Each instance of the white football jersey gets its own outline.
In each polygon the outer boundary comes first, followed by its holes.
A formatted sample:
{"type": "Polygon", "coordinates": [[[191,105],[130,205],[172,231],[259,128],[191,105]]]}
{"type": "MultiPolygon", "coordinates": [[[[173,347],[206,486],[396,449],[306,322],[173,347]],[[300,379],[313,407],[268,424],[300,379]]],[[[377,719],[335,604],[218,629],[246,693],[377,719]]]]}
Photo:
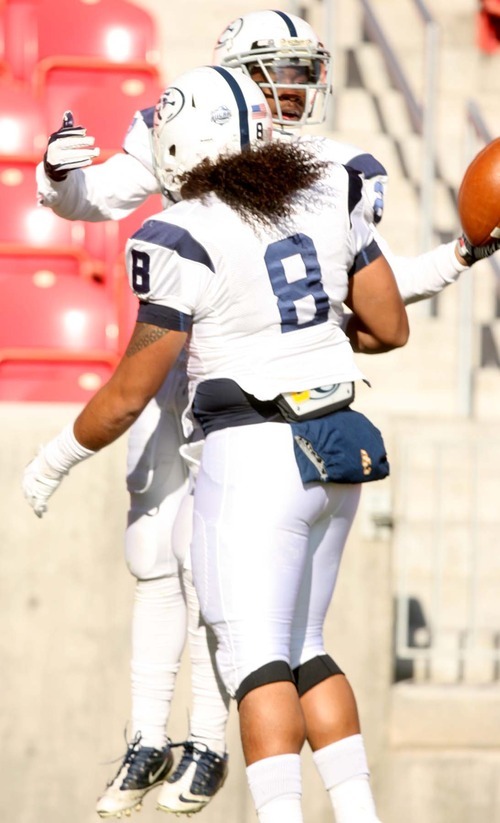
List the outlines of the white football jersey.
{"type": "MultiPolygon", "coordinates": [[[[55,183],[46,176],[42,162],[37,165],[38,200],[42,205],[52,208],[55,213],[66,219],[95,221],[120,219],[130,214],[151,195],[161,190],[154,174],[151,136],[154,107],[136,112],[123,144],[124,153],[115,155],[103,163],[73,171],[62,183],[55,183]]],[[[445,243],[426,253],[415,257],[395,256],[381,235],[374,233],[394,272],[399,290],[405,303],[411,303],[437,294],[456,280],[466,267],[459,263],[455,254],[455,241],[445,243]]],[[[367,219],[377,225],[382,216],[387,178],[384,167],[374,157],[355,146],[320,137],[299,137],[293,134],[285,135],[280,131],[278,139],[295,140],[311,140],[322,144],[330,159],[350,166],[359,172],[363,181],[363,198],[367,219]]],[[[164,206],[169,205],[165,197],[164,206]]]]}
{"type": "MultiPolygon", "coordinates": [[[[339,142],[319,136],[303,135],[275,130],[273,138],[287,142],[295,142],[311,144],[318,144],[318,150],[329,160],[351,166],[360,174],[363,181],[363,196],[368,219],[377,224],[382,218],[387,173],[383,165],[372,155],[353,145],[339,142]]],[[[154,112],[154,107],[136,111],[124,140],[123,149],[130,155],[139,160],[144,167],[154,175],[154,167],[152,143],[152,135],[154,112]]]]}
{"type": "Polygon", "coordinates": [[[371,225],[365,217],[359,177],[336,163],[329,167],[324,179],[309,190],[306,208],[298,207],[293,223],[267,230],[253,228],[213,195],[204,203],[184,200],[145,222],[142,228],[128,241],[126,254],[130,285],[142,302],[138,320],[174,329],[191,331],[188,360],[191,399],[199,382],[215,378],[229,378],[260,400],[269,400],[286,391],[296,392],[323,385],[365,378],[354,361],[352,349],[341,327],[342,305],[347,295],[349,273],[368,264],[380,254],[371,225]]]}

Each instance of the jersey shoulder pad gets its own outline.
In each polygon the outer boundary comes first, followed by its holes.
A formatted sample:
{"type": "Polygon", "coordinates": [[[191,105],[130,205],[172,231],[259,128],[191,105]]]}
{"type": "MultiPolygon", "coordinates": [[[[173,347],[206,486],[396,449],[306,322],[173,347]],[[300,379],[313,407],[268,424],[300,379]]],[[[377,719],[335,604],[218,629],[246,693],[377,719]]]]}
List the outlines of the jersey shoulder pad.
{"type": "Polygon", "coordinates": [[[123,143],[123,150],[141,162],[150,172],[154,174],[154,166],[152,146],[152,138],[153,120],[155,107],[153,106],[148,108],[136,111],[133,119],[130,124],[123,143]]]}
{"type": "Polygon", "coordinates": [[[381,221],[383,214],[387,180],[388,179],[386,169],[373,155],[366,153],[362,153],[353,155],[345,164],[347,168],[360,175],[363,182],[363,197],[366,205],[365,214],[368,220],[376,224],[381,221]]]}

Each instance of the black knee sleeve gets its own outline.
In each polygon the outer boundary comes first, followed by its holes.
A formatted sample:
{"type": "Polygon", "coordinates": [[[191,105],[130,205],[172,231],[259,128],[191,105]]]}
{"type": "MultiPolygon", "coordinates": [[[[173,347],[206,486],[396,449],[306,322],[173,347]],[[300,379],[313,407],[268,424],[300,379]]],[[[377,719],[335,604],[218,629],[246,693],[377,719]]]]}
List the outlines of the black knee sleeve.
{"type": "Polygon", "coordinates": [[[238,706],[245,695],[254,689],[267,684],[276,682],[285,681],[293,683],[295,686],[296,681],[289,665],[285,661],[277,660],[266,664],[251,673],[244,678],[237,690],[235,696],[238,706]]]}
{"type": "Polygon", "coordinates": [[[324,680],[334,675],[345,674],[330,656],[325,654],[313,658],[293,670],[294,679],[300,696],[324,680]]]}

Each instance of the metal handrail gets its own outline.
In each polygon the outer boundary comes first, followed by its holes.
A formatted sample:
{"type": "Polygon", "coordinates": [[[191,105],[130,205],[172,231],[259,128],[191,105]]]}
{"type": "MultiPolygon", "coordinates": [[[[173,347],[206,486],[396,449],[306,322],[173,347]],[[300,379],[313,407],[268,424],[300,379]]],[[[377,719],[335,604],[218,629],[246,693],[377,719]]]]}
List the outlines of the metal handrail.
{"type": "Polygon", "coordinates": [[[434,207],[434,190],[436,166],[436,114],[439,44],[440,28],[426,7],[422,0],[412,0],[423,21],[425,29],[424,91],[422,102],[418,100],[412,89],[405,72],[386,36],[378,20],[369,0],[360,0],[365,16],[365,27],[368,34],[380,47],[389,73],[395,85],[402,92],[414,131],[422,136],[422,168],[420,192],[421,216],[421,228],[420,245],[421,251],[426,251],[433,245],[434,207]]]}

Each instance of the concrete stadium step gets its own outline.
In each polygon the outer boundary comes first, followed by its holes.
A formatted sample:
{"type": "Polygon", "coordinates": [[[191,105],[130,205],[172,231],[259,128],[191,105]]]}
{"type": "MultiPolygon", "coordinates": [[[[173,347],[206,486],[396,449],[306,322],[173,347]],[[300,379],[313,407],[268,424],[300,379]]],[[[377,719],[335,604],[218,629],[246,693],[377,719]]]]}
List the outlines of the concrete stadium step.
{"type": "Polygon", "coordinates": [[[369,134],[377,133],[381,131],[379,118],[373,95],[367,90],[360,88],[350,88],[337,91],[334,101],[335,121],[335,128],[340,131],[349,130],[355,128],[360,132],[365,132],[369,134]]]}
{"type": "Polygon", "coordinates": [[[380,115],[384,129],[396,137],[404,137],[415,132],[414,131],[411,120],[403,94],[397,90],[386,88],[381,94],[377,95],[377,104],[380,110],[380,115]]]}
{"type": "Polygon", "coordinates": [[[354,47],[358,50],[362,35],[362,8],[360,3],[352,3],[352,0],[336,0],[334,14],[334,40],[338,49],[341,50],[354,47]]]}
{"type": "Polygon", "coordinates": [[[390,80],[384,58],[378,44],[370,42],[363,42],[358,44],[354,56],[360,74],[363,87],[375,93],[385,92],[390,86],[390,80]]]}

